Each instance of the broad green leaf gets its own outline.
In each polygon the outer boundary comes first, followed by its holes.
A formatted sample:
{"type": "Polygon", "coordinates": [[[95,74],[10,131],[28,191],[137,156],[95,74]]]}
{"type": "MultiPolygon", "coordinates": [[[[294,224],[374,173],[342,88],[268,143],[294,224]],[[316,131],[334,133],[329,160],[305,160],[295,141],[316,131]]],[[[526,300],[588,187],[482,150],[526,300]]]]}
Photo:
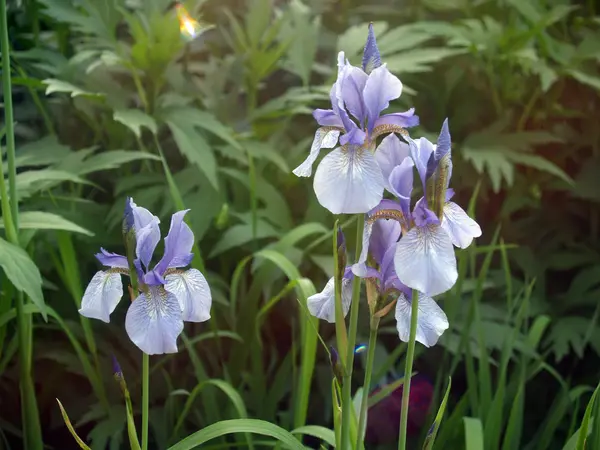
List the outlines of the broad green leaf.
{"type": "Polygon", "coordinates": [[[66,171],[49,169],[44,169],[40,170],[30,170],[17,174],[16,179],[16,183],[20,196],[27,196],[32,194],[41,190],[47,189],[62,182],[68,181],[80,184],[91,184],[86,180],[72,173],[66,171]]]}
{"type": "Polygon", "coordinates": [[[40,310],[45,320],[47,319],[45,305],[42,290],[42,279],[38,268],[29,256],[23,249],[0,238],[0,264],[6,276],[14,286],[15,288],[29,296],[33,302],[40,310]]]}
{"type": "Polygon", "coordinates": [[[36,166],[41,166],[53,164],[61,161],[72,152],[67,146],[60,144],[54,136],[49,135],[43,138],[18,147],[16,153],[16,160],[15,162],[17,167],[36,166]]]}
{"type": "Polygon", "coordinates": [[[194,127],[188,124],[183,125],[178,122],[173,122],[169,120],[167,123],[171,131],[180,151],[187,159],[198,167],[205,175],[215,189],[218,190],[219,186],[217,176],[217,161],[210,146],[201,134],[194,129],[194,127]]]}
{"type": "Polygon", "coordinates": [[[304,446],[289,432],[278,426],[266,421],[254,419],[235,419],[221,421],[208,426],[196,432],[168,449],[169,450],[191,450],[213,439],[230,434],[241,433],[252,433],[271,437],[284,444],[286,448],[293,450],[306,450],[304,446]]]}
{"type": "MultiPolygon", "coordinates": [[[[231,227],[222,234],[221,238],[213,248],[209,256],[211,258],[212,258],[228,250],[247,244],[253,240],[251,224],[239,224],[231,227]]],[[[278,233],[268,224],[259,220],[256,232],[256,239],[263,239],[269,237],[277,237],[278,233]]]]}
{"type": "Polygon", "coordinates": [[[211,113],[195,108],[187,107],[189,108],[178,108],[168,110],[165,114],[165,119],[169,122],[184,128],[188,127],[199,127],[216,136],[238,149],[241,149],[239,142],[235,139],[233,130],[229,128],[222,123],[211,113]]]}
{"type": "Polygon", "coordinates": [[[414,73],[423,72],[431,70],[433,64],[451,56],[454,56],[466,52],[461,49],[455,49],[444,47],[438,48],[421,48],[400,53],[394,55],[386,58],[386,63],[389,70],[394,73],[414,73]]]}
{"type": "Polygon", "coordinates": [[[528,153],[506,152],[507,158],[518,164],[519,164],[534,168],[541,171],[546,172],[555,176],[570,184],[574,184],[570,176],[566,174],[563,170],[553,163],[543,157],[533,154],[528,153]]]}
{"type": "Polygon", "coordinates": [[[155,121],[152,117],[141,111],[136,109],[129,109],[127,110],[118,110],[114,112],[113,117],[114,120],[119,122],[126,126],[139,138],[141,138],[141,128],[144,127],[148,129],[155,134],[157,133],[157,125],[155,121]]]}
{"type": "Polygon", "coordinates": [[[464,423],[465,441],[465,450],[484,450],[484,438],[482,424],[480,418],[464,417],[463,419],[464,423]]]}
{"type": "Polygon", "coordinates": [[[335,433],[333,430],[320,426],[311,425],[307,425],[302,427],[297,428],[291,431],[292,434],[300,434],[315,437],[334,447],[336,443],[335,438],[335,433]]]}
{"type": "Polygon", "coordinates": [[[100,93],[96,93],[90,92],[82,88],[76,86],[68,82],[56,79],[50,79],[52,78],[43,80],[43,83],[47,85],[46,95],[57,92],[60,93],[69,93],[71,97],[84,96],[103,96],[104,94],[100,93]]]}
{"type": "Polygon", "coordinates": [[[160,157],[156,155],[139,151],[127,150],[111,150],[96,154],[86,159],[85,163],[79,173],[83,175],[104,170],[108,170],[117,169],[130,162],[146,159],[156,160],[160,161],[160,157]]]}
{"type": "Polygon", "coordinates": [[[581,83],[600,91],[600,77],[591,75],[581,71],[573,69],[569,69],[568,74],[581,83]]]}
{"type": "MultiPolygon", "coordinates": [[[[19,229],[33,229],[37,230],[41,229],[56,230],[61,230],[84,234],[90,236],[95,235],[92,232],[56,214],[42,211],[25,211],[19,213],[19,229]]],[[[3,221],[0,225],[0,228],[4,228],[3,221]]]]}

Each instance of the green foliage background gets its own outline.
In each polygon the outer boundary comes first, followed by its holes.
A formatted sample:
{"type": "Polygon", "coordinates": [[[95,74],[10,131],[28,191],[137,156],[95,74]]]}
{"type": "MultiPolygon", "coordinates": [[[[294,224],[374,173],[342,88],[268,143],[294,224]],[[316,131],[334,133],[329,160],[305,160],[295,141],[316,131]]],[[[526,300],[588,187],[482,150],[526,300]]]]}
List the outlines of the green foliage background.
{"type": "MultiPolygon", "coordinates": [[[[314,327],[329,344],[334,328],[307,317],[303,304],[332,274],[331,237],[334,218],[316,203],[311,180],[295,178],[290,171],[306,157],[315,128],[311,109],[327,106],[339,49],[358,65],[369,22],[373,22],[383,60],[405,85],[397,110],[415,107],[423,125],[412,133],[433,138],[444,118],[449,117],[453,140],[454,185],[458,198],[469,207],[485,232],[476,245],[459,253],[459,283],[441,299],[451,326],[433,350],[418,349],[417,369],[437,382],[430,424],[451,374],[453,381],[448,405],[434,449],[579,449],[577,431],[600,373],[600,178],[600,16],[594,1],[536,0],[420,0],[360,2],[356,0],[214,0],[184,2],[193,15],[217,26],[190,43],[182,39],[175,14],[166,0],[17,0],[8,2],[16,128],[20,239],[30,258],[0,239],[1,292],[0,299],[0,449],[22,448],[18,381],[17,340],[12,283],[34,300],[25,307],[33,323],[33,374],[45,442],[55,448],[74,448],[54,399],[59,396],[80,434],[96,449],[127,448],[125,409],[111,370],[110,354],[118,356],[138,414],[141,358],[123,331],[124,301],[109,324],[91,323],[76,313],[85,285],[99,267],[93,256],[100,246],[116,252],[122,245],[120,223],[126,195],[156,213],[165,224],[173,211],[190,207],[189,221],[198,241],[193,265],[205,271],[213,293],[213,319],[205,324],[186,326],[179,354],[152,358],[151,432],[154,448],[162,449],[221,419],[258,418],[310,436],[304,444],[314,447],[330,438],[324,428],[303,428],[305,424],[331,428],[331,369],[314,327]],[[29,274],[18,286],[15,276],[29,274]]],[[[404,351],[389,316],[382,326],[374,380],[393,368],[400,371],[404,351]]],[[[201,448],[266,448],[275,445],[267,438],[242,433],[212,440],[201,448]]],[[[586,449],[600,449],[600,431],[593,427],[586,449]]],[[[363,341],[369,336],[365,308],[358,333],[363,341]]],[[[352,249],[353,221],[342,223],[352,249]]],[[[420,448],[427,426],[411,445],[420,448]]]]}

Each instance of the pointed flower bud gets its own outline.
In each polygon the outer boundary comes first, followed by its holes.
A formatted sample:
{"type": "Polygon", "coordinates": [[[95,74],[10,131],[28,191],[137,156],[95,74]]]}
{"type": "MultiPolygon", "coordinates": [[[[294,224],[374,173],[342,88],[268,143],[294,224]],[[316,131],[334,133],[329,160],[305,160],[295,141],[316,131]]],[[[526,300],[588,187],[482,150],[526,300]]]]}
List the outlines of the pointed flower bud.
{"type": "Polygon", "coordinates": [[[333,346],[329,346],[330,354],[330,361],[334,374],[337,379],[341,387],[342,384],[343,376],[343,372],[338,352],[333,346]]]}
{"type": "Polygon", "coordinates": [[[382,64],[380,53],[377,44],[373,28],[373,24],[370,22],[367,40],[364,49],[362,63],[362,68],[365,73],[369,74],[375,69],[381,66],[382,64]]]}

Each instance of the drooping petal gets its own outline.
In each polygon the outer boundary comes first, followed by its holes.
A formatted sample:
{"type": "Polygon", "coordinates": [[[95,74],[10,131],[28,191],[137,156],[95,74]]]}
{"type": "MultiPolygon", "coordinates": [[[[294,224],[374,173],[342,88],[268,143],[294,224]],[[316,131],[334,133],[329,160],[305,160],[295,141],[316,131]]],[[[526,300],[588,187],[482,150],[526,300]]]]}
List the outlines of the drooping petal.
{"type": "Polygon", "coordinates": [[[339,127],[342,128],[343,124],[341,120],[337,114],[333,110],[329,109],[315,109],[313,112],[313,116],[319,125],[324,127],[329,126],[339,127]]]}
{"type": "Polygon", "coordinates": [[[153,270],[162,276],[167,268],[171,268],[184,267],[190,264],[193,257],[191,252],[194,242],[194,237],[193,233],[189,227],[184,221],[184,216],[190,209],[176,212],[172,217],[170,227],[168,234],[165,239],[165,248],[164,255],[153,270]]]}
{"type": "Polygon", "coordinates": [[[348,148],[337,148],[326,156],[319,165],[316,171],[314,179],[314,190],[319,203],[334,214],[350,214],[367,212],[376,206],[383,198],[384,182],[380,168],[371,152],[362,148],[350,147],[348,148]]]}
{"type": "Polygon", "coordinates": [[[396,244],[401,234],[401,230],[400,223],[397,221],[389,219],[379,219],[373,225],[373,230],[370,238],[369,249],[375,261],[380,265],[382,264],[385,253],[389,247],[396,244]]]}
{"type": "MultiPolygon", "coordinates": [[[[317,318],[325,320],[330,323],[335,323],[335,293],[334,278],[331,278],[327,283],[322,292],[310,296],[307,300],[307,306],[310,313],[317,318]]],[[[351,278],[342,278],[342,309],[345,318],[349,310],[352,298],[352,282],[351,278]]]]}
{"type": "Polygon", "coordinates": [[[389,190],[396,197],[405,217],[410,217],[410,209],[411,195],[413,187],[413,171],[414,163],[410,157],[406,157],[401,164],[395,167],[391,172],[388,178],[389,190]]]}
{"type": "Polygon", "coordinates": [[[95,254],[95,257],[99,260],[101,264],[107,267],[116,268],[129,269],[128,262],[126,257],[118,254],[109,252],[102,248],[101,249],[101,253],[95,254]]]}
{"type": "MultiPolygon", "coordinates": [[[[436,344],[439,338],[449,326],[447,317],[444,312],[431,297],[420,294],[418,300],[418,310],[416,340],[427,347],[430,347],[436,344]]],[[[411,302],[405,294],[401,294],[397,300],[395,316],[397,323],[397,328],[399,335],[401,341],[406,342],[409,340],[411,316],[411,302]]]]}
{"type": "Polygon", "coordinates": [[[404,112],[392,113],[381,116],[375,121],[374,128],[386,126],[405,128],[415,127],[415,126],[419,125],[419,116],[415,115],[415,110],[416,109],[412,108],[404,112]]]}
{"type": "Polygon", "coordinates": [[[165,289],[175,295],[179,302],[182,312],[182,320],[192,322],[203,322],[211,318],[210,312],[212,301],[210,288],[203,274],[198,269],[190,269],[184,272],[170,274],[165,276],[166,283],[165,289]]]}
{"type": "Polygon", "coordinates": [[[369,28],[367,40],[364,48],[362,62],[362,68],[365,73],[369,74],[375,69],[382,65],[380,53],[378,48],[374,31],[372,22],[370,25],[369,23],[369,28]]]}
{"type": "Polygon", "coordinates": [[[351,266],[352,273],[358,277],[365,278],[367,274],[368,269],[366,263],[368,257],[369,249],[370,238],[372,234],[374,222],[368,220],[368,218],[365,218],[365,223],[364,223],[362,240],[361,253],[357,262],[351,266]]]}
{"type": "Polygon", "coordinates": [[[379,117],[381,112],[388,107],[390,101],[399,97],[402,92],[402,83],[396,76],[392,75],[384,64],[372,71],[365,85],[363,96],[367,111],[368,123],[368,130],[370,134],[373,129],[376,121],[379,117]]]}
{"type": "Polygon", "coordinates": [[[366,117],[367,113],[363,99],[363,91],[368,78],[367,74],[359,68],[353,66],[348,63],[346,70],[347,70],[347,74],[344,80],[342,91],[344,102],[348,110],[357,120],[359,124],[363,124],[366,117]]]}
{"type": "Polygon", "coordinates": [[[398,165],[400,165],[409,154],[409,145],[400,141],[400,139],[393,133],[385,137],[375,151],[375,157],[380,167],[386,184],[385,189],[391,192],[388,179],[393,169],[398,165]]]}
{"type": "Polygon", "coordinates": [[[160,220],[146,209],[138,206],[130,198],[130,206],[133,213],[134,226],[136,237],[136,254],[143,264],[147,268],[150,263],[154,251],[160,239],[160,231],[159,226],[160,220]]]}
{"type": "Polygon", "coordinates": [[[98,271],[87,286],[83,296],[79,313],[85,317],[101,320],[108,323],[110,319],[110,315],[116,307],[123,295],[123,288],[120,274],[101,271],[98,271]]]}
{"type": "Polygon", "coordinates": [[[177,353],[177,339],[183,330],[182,311],[177,297],[160,286],[150,286],[147,293],[140,294],[132,303],[127,312],[125,323],[125,328],[132,342],[148,355],[171,353],[177,353]]]}
{"type": "Polygon", "coordinates": [[[309,177],[312,173],[312,166],[317,158],[322,148],[333,148],[337,143],[339,137],[340,131],[329,128],[319,128],[316,132],[311,147],[310,152],[306,160],[295,169],[293,171],[294,174],[299,177],[309,177]]]}
{"type": "Polygon", "coordinates": [[[400,239],[394,260],[396,272],[400,281],[411,289],[415,289],[429,296],[435,296],[447,291],[455,284],[458,276],[454,251],[451,240],[447,232],[439,225],[429,225],[424,227],[414,227],[400,239]]]}
{"type": "Polygon", "coordinates": [[[473,239],[481,236],[482,232],[480,227],[475,220],[469,217],[465,211],[460,206],[453,202],[449,202],[444,205],[443,214],[442,227],[447,232],[455,246],[464,249],[468,247],[472,243],[473,239]]]}

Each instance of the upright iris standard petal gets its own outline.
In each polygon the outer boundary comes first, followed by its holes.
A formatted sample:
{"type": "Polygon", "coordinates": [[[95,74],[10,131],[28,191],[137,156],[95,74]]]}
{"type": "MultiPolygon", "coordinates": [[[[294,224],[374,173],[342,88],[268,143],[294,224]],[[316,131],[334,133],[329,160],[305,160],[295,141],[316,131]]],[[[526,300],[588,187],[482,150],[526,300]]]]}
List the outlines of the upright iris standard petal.
{"type": "Polygon", "coordinates": [[[103,266],[114,268],[129,269],[127,258],[124,256],[113,253],[107,251],[103,248],[101,248],[101,253],[96,254],[95,256],[100,262],[103,266]]]}
{"type": "Polygon", "coordinates": [[[371,152],[363,148],[351,146],[346,148],[338,148],[327,155],[318,166],[314,179],[314,189],[319,203],[334,214],[344,214],[365,213],[377,206],[383,197],[384,181],[380,168],[371,152]]]}
{"type": "Polygon", "coordinates": [[[195,269],[190,269],[184,272],[179,272],[171,274],[165,276],[166,283],[165,287],[166,291],[175,295],[179,302],[182,312],[182,320],[192,322],[203,322],[211,318],[210,311],[212,300],[210,288],[205,278],[199,270],[195,269]]]}
{"type": "Polygon", "coordinates": [[[349,74],[350,66],[345,59],[344,52],[338,53],[338,77],[331,90],[330,96],[334,113],[339,117],[343,124],[346,133],[340,137],[340,144],[344,145],[348,144],[353,145],[363,145],[365,140],[366,135],[364,131],[357,126],[350,118],[346,110],[343,94],[344,94],[344,84],[349,74]]]}
{"type": "Polygon", "coordinates": [[[455,255],[451,240],[448,234],[440,225],[431,224],[423,227],[414,227],[405,235],[401,239],[397,247],[394,261],[396,272],[400,281],[411,289],[415,289],[429,296],[435,296],[447,291],[455,284],[458,276],[455,255]]]}
{"type": "Polygon", "coordinates": [[[359,124],[363,124],[367,115],[367,113],[363,99],[363,91],[368,78],[368,75],[360,69],[347,63],[347,67],[346,68],[347,74],[343,82],[342,93],[345,105],[348,111],[355,117],[359,124]]]}
{"type": "Polygon", "coordinates": [[[423,188],[423,192],[426,192],[427,169],[430,164],[430,160],[433,161],[434,159],[435,146],[425,138],[421,138],[414,140],[410,138],[407,138],[412,159],[413,159],[421,180],[423,188]]]}
{"type": "Polygon", "coordinates": [[[413,187],[413,170],[414,164],[411,158],[406,157],[401,164],[395,167],[391,172],[388,179],[388,183],[390,187],[390,191],[397,199],[405,218],[410,217],[410,207],[411,195],[413,187]]]}
{"type": "Polygon", "coordinates": [[[471,219],[467,214],[460,206],[453,202],[447,202],[444,207],[443,214],[442,226],[451,239],[454,246],[464,249],[470,245],[474,238],[480,237],[482,233],[481,229],[475,220],[471,219]]]}
{"type": "Polygon", "coordinates": [[[177,339],[183,330],[182,311],[177,297],[160,286],[150,286],[147,293],[143,293],[135,299],[129,308],[126,316],[125,327],[130,338],[144,353],[151,355],[177,352],[177,339]]]}
{"type": "Polygon", "coordinates": [[[390,101],[400,97],[403,87],[401,82],[398,78],[391,74],[385,65],[383,65],[373,70],[369,76],[364,89],[363,96],[367,111],[368,125],[367,129],[370,135],[374,127],[376,121],[379,117],[381,112],[388,107],[390,101]]]}
{"type": "Polygon", "coordinates": [[[107,323],[110,321],[110,315],[116,307],[123,295],[123,289],[121,279],[121,275],[117,273],[98,271],[87,286],[83,296],[79,313],[85,317],[101,320],[107,323]]]}
{"type": "Polygon", "coordinates": [[[297,177],[309,177],[312,173],[312,166],[318,157],[321,149],[324,148],[333,148],[337,144],[340,133],[339,130],[324,127],[318,129],[315,134],[309,155],[303,163],[292,171],[297,177]]]}
{"type": "MultiPolygon", "coordinates": [[[[427,347],[430,347],[436,344],[439,338],[449,326],[447,317],[444,312],[431,297],[420,294],[418,300],[418,310],[416,340],[427,347]]],[[[411,302],[403,292],[397,300],[395,315],[397,323],[397,329],[401,340],[405,342],[409,340],[411,317],[411,302]]]]}
{"type": "Polygon", "coordinates": [[[146,268],[149,266],[154,251],[160,239],[160,231],[159,226],[160,220],[146,209],[135,204],[132,199],[129,199],[131,209],[133,213],[135,234],[136,236],[136,254],[146,268]]]}
{"type": "Polygon", "coordinates": [[[372,22],[369,26],[367,41],[364,48],[362,62],[362,68],[365,73],[369,74],[375,69],[382,65],[380,53],[378,48],[374,31],[372,22]]]}
{"type": "Polygon", "coordinates": [[[169,232],[165,239],[165,251],[163,256],[156,266],[153,271],[163,276],[167,268],[174,268],[183,267],[189,265],[193,257],[191,252],[194,241],[194,237],[193,233],[189,227],[184,221],[184,216],[190,209],[174,213],[171,220],[169,232]]]}
{"type": "MultiPolygon", "coordinates": [[[[313,316],[331,323],[335,323],[335,291],[334,278],[330,278],[322,292],[310,296],[307,300],[307,306],[309,311],[313,316]]],[[[350,276],[342,279],[342,309],[345,318],[349,310],[352,299],[352,277],[350,276]]]]}
{"type": "Polygon", "coordinates": [[[401,229],[399,221],[382,219],[375,221],[369,243],[369,249],[375,261],[378,265],[381,265],[383,261],[384,255],[388,248],[396,243],[400,237],[401,233],[401,229]]]}
{"type": "Polygon", "coordinates": [[[384,178],[386,191],[387,190],[391,192],[388,179],[392,171],[396,166],[400,165],[409,154],[409,146],[398,138],[395,134],[391,133],[382,140],[375,153],[375,157],[381,169],[384,178]]]}

